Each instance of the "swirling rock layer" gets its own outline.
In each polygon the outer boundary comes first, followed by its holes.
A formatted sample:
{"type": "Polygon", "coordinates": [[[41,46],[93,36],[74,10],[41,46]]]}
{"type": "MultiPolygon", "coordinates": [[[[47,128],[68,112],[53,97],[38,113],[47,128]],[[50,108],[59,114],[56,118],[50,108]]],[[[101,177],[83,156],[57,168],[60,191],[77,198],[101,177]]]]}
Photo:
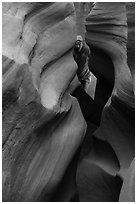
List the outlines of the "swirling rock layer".
{"type": "Polygon", "coordinates": [[[75,23],[74,8],[72,3],[3,3],[3,201],[52,201],[58,192],[58,198],[66,201],[72,200],[76,193],[75,175],[77,160],[73,159],[76,162],[71,162],[80,144],[85,133],[86,125],[79,106],[77,100],[70,96],[69,91],[69,86],[74,77],[77,68],[72,56],[71,49],[75,40],[75,23]],[[64,190],[63,196],[59,191],[64,182],[71,183],[71,190],[68,189],[69,183],[64,190]],[[66,180],[66,169],[69,167],[75,170],[69,175],[69,179],[66,180]]]}
{"type": "Polygon", "coordinates": [[[102,133],[108,140],[113,140],[113,144],[110,142],[113,147],[119,155],[118,157],[121,157],[118,152],[125,148],[123,152],[123,157],[119,160],[124,166],[125,159],[127,160],[134,155],[130,154],[125,156],[129,149],[130,148],[132,153],[134,150],[134,141],[132,145],[134,134],[134,99],[133,84],[130,70],[127,64],[127,52],[126,47],[128,26],[127,25],[126,8],[125,3],[96,3],[91,13],[87,19],[86,28],[87,29],[86,38],[87,42],[103,50],[108,53],[112,60],[114,65],[115,71],[115,81],[114,88],[112,93],[111,100],[107,106],[106,106],[102,115],[102,123],[100,129],[102,133]],[[123,144],[126,139],[126,145],[123,144]],[[122,143],[119,141],[117,140],[122,140],[122,143]],[[119,144],[124,145],[120,147],[119,144]],[[129,148],[126,148],[128,144],[129,148]],[[114,133],[114,137],[112,136],[114,133]]]}
{"type": "MultiPolygon", "coordinates": [[[[76,185],[75,180],[77,164],[77,159],[75,155],[84,136],[86,126],[77,101],[69,93],[69,89],[73,89],[71,85],[77,68],[72,56],[71,49],[75,40],[76,33],[75,24],[75,15],[73,3],[10,3],[3,3],[3,105],[3,201],[72,201],[76,195],[76,185]]],[[[88,44],[103,50],[109,55],[114,65],[115,71],[115,83],[111,98],[104,109],[102,116],[101,125],[94,135],[92,150],[83,160],[78,169],[77,182],[79,177],[84,179],[78,183],[80,195],[80,201],[92,201],[93,198],[102,201],[117,201],[119,196],[114,190],[116,187],[119,192],[116,184],[121,183],[113,177],[118,174],[123,178],[124,184],[121,193],[120,200],[122,200],[127,189],[127,182],[124,175],[131,175],[134,167],[131,163],[134,157],[134,93],[133,89],[134,73],[134,64],[132,59],[134,52],[133,27],[133,5],[129,3],[114,3],[96,3],[93,9],[86,20],[86,40],[88,44]],[[102,194],[98,195],[99,189],[101,189],[102,194]],[[98,138],[104,141],[99,143],[98,138]],[[106,180],[107,186],[103,185],[106,180]],[[131,165],[131,169],[127,168],[131,165]],[[98,188],[94,187],[98,184],[98,188]]],[[[127,195],[130,201],[133,199],[132,193],[130,188],[127,195]]],[[[133,177],[129,176],[129,177],[133,185],[133,177]]]]}
{"type": "MultiPolygon", "coordinates": [[[[97,2],[88,16],[86,20],[86,42],[92,47],[94,47],[104,51],[111,59],[114,65],[115,79],[114,87],[111,96],[102,113],[101,124],[98,130],[94,134],[96,145],[92,147],[88,154],[83,160],[78,170],[77,180],[79,187],[81,201],[111,201],[118,200],[119,196],[119,192],[115,195],[114,189],[117,182],[114,176],[118,173],[125,180],[125,175],[135,155],[134,152],[135,139],[134,128],[135,130],[134,117],[135,112],[134,105],[134,101],[133,78],[129,66],[131,65],[132,74],[134,71],[134,65],[131,59],[130,49],[134,54],[134,46],[130,45],[130,40],[134,45],[133,38],[134,26],[132,22],[134,14],[134,5],[118,2],[119,3],[101,2],[97,2]],[[112,154],[106,144],[104,144],[105,140],[110,145],[110,149],[116,154],[112,154]],[[128,65],[127,62],[127,45],[128,47],[128,65]],[[98,139],[103,140],[100,146],[98,140],[98,139]],[[115,155],[119,162],[114,158],[115,155]],[[98,188],[94,187],[98,185],[98,188]]],[[[131,192],[131,188],[126,190],[131,192]]],[[[100,71],[102,68],[100,63],[100,65],[100,71]]]]}

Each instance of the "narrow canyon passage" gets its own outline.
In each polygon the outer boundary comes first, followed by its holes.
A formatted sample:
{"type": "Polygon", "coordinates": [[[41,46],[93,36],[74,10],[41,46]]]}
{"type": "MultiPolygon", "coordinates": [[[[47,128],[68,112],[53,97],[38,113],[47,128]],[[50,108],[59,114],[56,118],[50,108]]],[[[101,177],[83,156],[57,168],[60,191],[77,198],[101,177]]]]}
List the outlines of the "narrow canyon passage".
{"type": "MultiPolygon", "coordinates": [[[[132,163],[134,156],[135,132],[134,134],[135,124],[134,96],[133,85],[134,82],[131,78],[131,74],[126,63],[126,43],[127,39],[126,32],[127,27],[126,20],[126,10],[129,16],[128,21],[128,38],[129,42],[133,43],[131,35],[131,31],[133,35],[134,12],[133,5],[121,3],[116,4],[114,3],[96,3],[86,20],[86,41],[91,49],[91,56],[89,60],[89,65],[90,69],[99,80],[96,86],[95,101],[83,94],[83,96],[77,98],[81,101],[80,105],[86,119],[89,119],[88,128],[83,145],[82,153],[83,159],[81,158],[77,174],[77,182],[79,189],[80,201],[101,201],[119,201],[119,197],[123,181],[126,177],[127,171],[131,173],[128,169],[132,163]],[[101,120],[98,120],[97,104],[99,108],[105,106],[102,113],[101,120]],[[98,128],[93,126],[89,122],[93,122],[96,125],[100,127],[98,128]],[[87,97],[87,106],[84,106],[84,101],[87,97]],[[107,104],[106,103],[110,96],[111,97],[107,104]],[[91,112],[91,119],[88,118],[91,112]],[[92,121],[98,121],[96,124],[92,121]],[[117,28],[120,23],[121,27],[117,28]],[[91,106],[94,109],[90,109],[90,104],[91,106]],[[123,34],[121,30],[119,30],[123,28],[123,34]],[[116,188],[115,192],[112,191],[116,188]]],[[[122,192],[127,192],[127,198],[129,201],[134,200],[134,175],[130,176],[130,181],[128,180],[132,186],[132,192],[129,188],[128,184],[124,182],[124,191],[122,187],[122,192]]],[[[134,66],[131,58],[127,60],[134,66]]],[[[128,50],[131,49],[133,53],[133,50],[130,43],[128,50]]],[[[125,200],[122,193],[121,197],[125,200]]]]}
{"type": "Polygon", "coordinates": [[[116,201],[123,200],[125,193],[127,201],[134,201],[134,180],[135,134],[134,113],[135,109],[134,102],[134,65],[133,60],[134,46],[134,38],[133,40],[134,28],[133,19],[134,14],[133,5],[122,2],[114,2],[110,3],[100,2],[87,4],[80,2],[54,2],[3,2],[2,19],[2,55],[3,53],[2,62],[3,73],[2,82],[2,104],[3,108],[2,117],[2,140],[3,144],[2,163],[2,184],[3,202],[42,202],[101,201],[116,201]],[[78,81],[77,72],[78,67],[73,57],[73,48],[78,34],[82,35],[91,50],[91,55],[89,59],[89,68],[97,80],[92,81],[88,94],[84,90],[78,81]],[[79,7],[83,9],[82,5],[87,5],[85,14],[80,12],[79,7]],[[77,31],[83,28],[82,34],[77,31]],[[94,90],[93,83],[97,85],[94,90]],[[81,20],[79,25],[76,20],[81,20]]]}

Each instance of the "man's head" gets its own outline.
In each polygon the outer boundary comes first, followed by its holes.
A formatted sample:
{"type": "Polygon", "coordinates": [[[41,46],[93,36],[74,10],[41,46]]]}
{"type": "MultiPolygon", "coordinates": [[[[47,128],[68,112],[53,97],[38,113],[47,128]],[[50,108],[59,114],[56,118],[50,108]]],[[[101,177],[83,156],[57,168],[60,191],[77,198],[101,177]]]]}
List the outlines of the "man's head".
{"type": "Polygon", "coordinates": [[[80,52],[80,51],[82,48],[83,44],[83,40],[82,36],[78,35],[77,38],[77,39],[74,46],[75,51],[80,52]]]}

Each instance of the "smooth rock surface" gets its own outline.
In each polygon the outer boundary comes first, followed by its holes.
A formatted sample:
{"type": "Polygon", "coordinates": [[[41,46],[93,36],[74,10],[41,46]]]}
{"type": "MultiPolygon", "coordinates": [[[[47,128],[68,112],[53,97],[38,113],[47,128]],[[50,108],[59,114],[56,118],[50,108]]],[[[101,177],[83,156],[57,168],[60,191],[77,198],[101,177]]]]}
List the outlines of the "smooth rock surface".
{"type": "MultiPolygon", "coordinates": [[[[130,45],[130,41],[134,27],[133,29],[132,19],[134,14],[134,9],[130,10],[130,15],[129,14],[128,6],[122,2],[96,2],[86,20],[86,42],[93,47],[103,50],[111,59],[113,63],[115,71],[115,82],[112,94],[103,110],[100,126],[94,134],[90,135],[90,137],[94,137],[102,141],[102,145],[100,143],[100,150],[97,143],[97,148],[91,146],[86,157],[84,157],[79,166],[77,176],[77,181],[79,188],[80,201],[118,201],[121,186],[121,182],[117,184],[117,178],[115,181],[115,176],[118,175],[124,180],[129,167],[135,155],[135,134],[134,132],[135,128],[134,113],[135,115],[134,102],[134,91],[133,86],[134,82],[129,68],[131,60],[131,56],[130,49],[134,54],[134,49],[131,44],[128,49],[128,58],[127,57],[127,40],[130,45]],[[113,189],[109,194],[108,188],[118,185],[119,191],[114,195],[113,189]],[[109,151],[109,147],[103,145],[106,141],[110,146],[111,150],[115,153],[115,160],[113,154],[109,151]],[[95,184],[90,186],[91,181],[95,184]],[[103,180],[105,177],[109,182],[103,180]],[[106,152],[110,152],[108,157],[106,152]],[[102,194],[102,188],[104,188],[103,190],[104,194],[102,194]],[[129,16],[133,16],[130,20],[129,16]],[[127,65],[127,58],[129,61],[127,65]],[[100,185],[102,185],[101,189],[100,185]]],[[[134,66],[132,62],[132,70],[134,70],[134,66]]],[[[100,65],[100,71],[101,69],[101,63],[100,65]]]]}
{"type": "MultiPolygon", "coordinates": [[[[135,172],[129,168],[134,157],[134,67],[133,59],[134,53],[132,33],[134,33],[133,16],[133,9],[134,5],[122,3],[96,3],[93,8],[86,21],[86,42],[91,45],[104,50],[111,58],[115,68],[115,82],[113,92],[103,111],[100,128],[93,134],[96,128],[92,124],[88,124],[88,128],[87,133],[90,137],[88,150],[86,150],[77,170],[78,156],[76,155],[83,140],[86,129],[86,124],[77,101],[69,92],[74,90],[78,82],[75,75],[77,68],[72,56],[72,48],[76,38],[76,27],[74,5],[71,3],[27,3],[19,2],[13,3],[5,2],[3,5],[3,72],[3,140],[3,201],[77,201],[77,186],[78,185],[80,201],[118,201],[122,182],[121,177],[124,181],[123,190],[126,186],[127,191],[122,190],[121,201],[125,192],[131,192],[132,196],[134,191],[125,176],[135,172]],[[76,169],[77,171],[77,184],[76,183],[76,169]],[[116,177],[117,173],[120,177],[116,177]],[[117,191],[113,190],[117,187],[117,191]]],[[[132,184],[134,179],[132,176],[132,184]]]]}
{"type": "Polygon", "coordinates": [[[74,7],[72,3],[9,3],[7,2],[3,4],[3,86],[3,179],[3,201],[13,202],[36,201],[52,201],[57,193],[59,198],[63,201],[67,201],[74,200],[77,194],[75,177],[77,165],[77,157],[74,156],[78,150],[86,131],[86,124],[81,112],[79,105],[76,99],[69,94],[69,86],[75,75],[77,68],[76,64],[73,59],[71,49],[75,40],[76,35],[74,7]],[[63,196],[61,195],[60,188],[65,184],[63,196]],[[67,176],[67,168],[74,170],[67,176]]]}

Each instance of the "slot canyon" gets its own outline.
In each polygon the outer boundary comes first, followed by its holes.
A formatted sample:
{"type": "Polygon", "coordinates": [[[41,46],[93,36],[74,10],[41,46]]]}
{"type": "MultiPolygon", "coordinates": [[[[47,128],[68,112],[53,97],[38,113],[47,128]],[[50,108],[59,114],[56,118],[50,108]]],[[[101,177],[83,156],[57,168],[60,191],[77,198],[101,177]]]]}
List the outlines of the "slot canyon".
{"type": "Polygon", "coordinates": [[[7,202],[101,202],[114,202],[123,201],[130,202],[135,200],[135,189],[134,185],[135,173],[135,98],[134,90],[135,72],[135,2],[99,2],[95,3],[61,2],[2,2],[2,9],[2,201],[7,202]],[[80,83],[76,74],[78,68],[73,56],[73,48],[77,35],[81,35],[91,50],[91,55],[89,59],[89,68],[92,73],[92,78],[90,86],[86,94],[80,95],[74,93],[80,83]],[[96,104],[95,109],[90,102],[91,98],[96,104]],[[84,15],[83,8],[87,9],[84,15]]]}

